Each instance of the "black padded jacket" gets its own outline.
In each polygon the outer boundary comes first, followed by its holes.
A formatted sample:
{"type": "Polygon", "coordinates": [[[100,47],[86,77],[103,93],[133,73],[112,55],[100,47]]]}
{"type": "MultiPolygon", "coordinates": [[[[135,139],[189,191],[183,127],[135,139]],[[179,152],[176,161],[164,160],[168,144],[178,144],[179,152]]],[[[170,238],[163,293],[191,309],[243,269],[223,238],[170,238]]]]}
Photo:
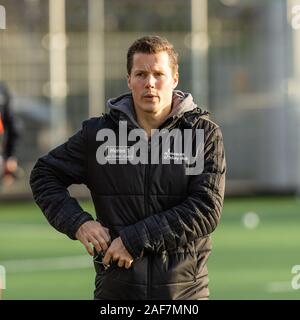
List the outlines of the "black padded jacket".
{"type": "MultiPolygon", "coordinates": [[[[208,113],[203,111],[194,104],[190,94],[174,91],[173,109],[169,116],[159,129],[177,130],[204,129],[204,167],[201,173],[187,176],[185,163],[156,164],[146,163],[130,164],[99,164],[95,156],[99,147],[104,142],[97,141],[96,136],[100,129],[112,129],[118,138],[120,121],[126,121],[129,131],[138,127],[134,114],[132,97],[129,93],[108,101],[110,112],[98,118],[93,118],[83,122],[82,129],[62,145],[54,149],[47,155],[39,159],[32,171],[30,181],[35,200],[52,226],[74,239],[76,231],[86,221],[94,219],[91,215],[83,210],[75,199],[70,196],[66,187],[72,184],[85,184],[91,192],[98,220],[110,230],[112,238],[120,236],[129,252],[135,259],[130,269],[120,268],[114,263],[106,271],[101,264],[95,264],[96,272],[96,288],[94,294],[94,299],[170,299],[174,300],[189,299],[193,300],[209,297],[208,282],[207,260],[211,250],[210,234],[214,231],[219,221],[223,205],[225,181],[225,158],[221,131],[217,125],[208,119],[208,113]]],[[[152,146],[149,142],[148,152],[152,146]]]]}

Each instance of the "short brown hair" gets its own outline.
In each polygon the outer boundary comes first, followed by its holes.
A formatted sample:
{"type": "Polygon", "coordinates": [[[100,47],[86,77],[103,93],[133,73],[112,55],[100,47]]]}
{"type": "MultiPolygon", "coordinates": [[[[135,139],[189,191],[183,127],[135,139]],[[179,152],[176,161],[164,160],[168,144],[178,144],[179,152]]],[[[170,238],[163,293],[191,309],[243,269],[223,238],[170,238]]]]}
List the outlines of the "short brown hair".
{"type": "Polygon", "coordinates": [[[127,54],[127,71],[130,76],[133,64],[133,57],[135,53],[156,54],[162,52],[167,52],[169,56],[170,66],[173,72],[174,73],[178,71],[178,54],[175,50],[172,44],[166,39],[159,36],[146,36],[136,40],[129,48],[127,54]]]}

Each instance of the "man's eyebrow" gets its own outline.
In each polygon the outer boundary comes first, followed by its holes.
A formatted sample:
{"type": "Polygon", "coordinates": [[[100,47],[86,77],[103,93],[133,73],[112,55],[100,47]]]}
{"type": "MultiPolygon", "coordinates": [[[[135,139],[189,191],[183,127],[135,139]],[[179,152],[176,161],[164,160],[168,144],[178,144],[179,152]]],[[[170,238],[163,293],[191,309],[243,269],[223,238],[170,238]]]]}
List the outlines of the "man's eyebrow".
{"type": "Polygon", "coordinates": [[[137,69],[133,72],[135,73],[142,72],[146,73],[144,72],[150,72],[148,70],[144,69],[137,69]]]}
{"type": "Polygon", "coordinates": [[[138,72],[147,73],[153,72],[156,73],[164,73],[164,71],[160,69],[154,69],[150,71],[146,69],[138,69],[134,70],[134,73],[140,73],[138,72]]]}

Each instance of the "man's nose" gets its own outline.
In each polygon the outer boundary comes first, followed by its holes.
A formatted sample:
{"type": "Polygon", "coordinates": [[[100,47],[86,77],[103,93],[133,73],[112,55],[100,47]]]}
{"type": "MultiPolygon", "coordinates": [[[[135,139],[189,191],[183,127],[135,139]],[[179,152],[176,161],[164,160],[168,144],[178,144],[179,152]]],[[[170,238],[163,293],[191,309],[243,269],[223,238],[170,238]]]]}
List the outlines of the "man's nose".
{"type": "Polygon", "coordinates": [[[156,80],[154,76],[150,74],[147,78],[146,81],[146,86],[147,88],[151,87],[155,87],[155,84],[156,80]]]}

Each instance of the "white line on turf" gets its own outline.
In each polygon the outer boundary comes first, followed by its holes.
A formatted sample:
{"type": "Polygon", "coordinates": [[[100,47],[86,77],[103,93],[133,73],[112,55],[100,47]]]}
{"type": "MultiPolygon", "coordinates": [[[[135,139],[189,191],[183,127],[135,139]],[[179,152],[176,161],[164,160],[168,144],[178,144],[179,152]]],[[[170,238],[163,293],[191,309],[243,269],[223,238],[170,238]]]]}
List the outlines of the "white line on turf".
{"type": "Polygon", "coordinates": [[[5,266],[7,274],[14,273],[19,273],[41,271],[64,270],[76,269],[80,269],[91,268],[93,265],[91,257],[87,255],[83,255],[79,256],[57,257],[50,258],[46,258],[28,259],[18,260],[0,261],[0,265],[5,266]]]}
{"type": "Polygon", "coordinates": [[[285,282],[273,282],[268,284],[267,287],[267,291],[271,293],[275,293],[290,292],[294,291],[291,285],[291,282],[287,282],[289,281],[285,282]]]}
{"type": "Polygon", "coordinates": [[[17,227],[24,228],[28,227],[37,228],[35,227],[49,228],[49,225],[42,223],[16,223],[6,223],[1,222],[0,228],[4,228],[3,229],[10,227],[17,227]]]}

